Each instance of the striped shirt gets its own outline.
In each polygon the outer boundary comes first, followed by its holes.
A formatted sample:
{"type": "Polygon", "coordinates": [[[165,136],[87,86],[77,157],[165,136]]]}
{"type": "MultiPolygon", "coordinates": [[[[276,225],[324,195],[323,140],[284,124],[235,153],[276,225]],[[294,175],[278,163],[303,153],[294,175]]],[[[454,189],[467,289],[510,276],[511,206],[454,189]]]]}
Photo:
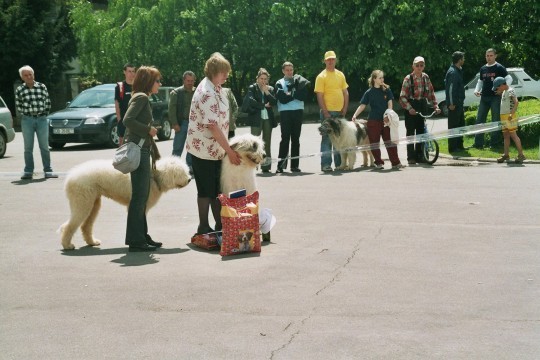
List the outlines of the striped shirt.
{"type": "Polygon", "coordinates": [[[22,114],[28,116],[44,116],[48,114],[51,108],[51,104],[48,91],[45,85],[36,81],[35,80],[33,88],[29,88],[25,83],[18,87],[15,92],[15,101],[17,110],[22,114]]]}

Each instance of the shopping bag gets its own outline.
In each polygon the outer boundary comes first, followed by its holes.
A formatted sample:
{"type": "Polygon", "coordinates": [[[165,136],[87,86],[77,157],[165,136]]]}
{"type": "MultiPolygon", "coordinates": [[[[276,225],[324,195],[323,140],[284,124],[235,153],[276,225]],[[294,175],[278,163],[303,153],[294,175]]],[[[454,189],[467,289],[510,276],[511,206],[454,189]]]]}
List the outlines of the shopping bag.
{"type": "Polygon", "coordinates": [[[258,205],[259,195],[258,191],[252,194],[237,198],[230,198],[223,194],[218,195],[221,203],[222,241],[220,255],[225,256],[261,251],[261,245],[259,223],[259,207],[258,205]]]}

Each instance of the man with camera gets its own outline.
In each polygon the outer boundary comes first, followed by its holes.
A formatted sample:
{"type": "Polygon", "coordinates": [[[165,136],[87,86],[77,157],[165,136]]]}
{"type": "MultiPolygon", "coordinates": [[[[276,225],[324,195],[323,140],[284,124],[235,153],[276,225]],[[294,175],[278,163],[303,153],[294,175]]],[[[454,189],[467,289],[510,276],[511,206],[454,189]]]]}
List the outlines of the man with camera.
{"type": "Polygon", "coordinates": [[[294,67],[291,62],[285,61],[282,66],[283,78],[277,81],[275,86],[278,109],[280,114],[281,138],[279,149],[279,160],[276,173],[282,173],[287,166],[287,160],[289,149],[289,142],[291,150],[291,172],[300,172],[299,165],[299,159],[300,145],[299,141],[301,132],[304,105],[307,95],[307,86],[311,83],[299,75],[294,75],[294,67]]]}

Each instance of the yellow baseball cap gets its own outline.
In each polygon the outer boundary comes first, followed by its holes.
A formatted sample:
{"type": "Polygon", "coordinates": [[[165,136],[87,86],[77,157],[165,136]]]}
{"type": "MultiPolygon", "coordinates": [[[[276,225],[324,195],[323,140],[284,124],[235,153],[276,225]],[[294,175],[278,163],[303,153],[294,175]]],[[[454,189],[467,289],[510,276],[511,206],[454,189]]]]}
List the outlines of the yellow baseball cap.
{"type": "Polygon", "coordinates": [[[336,55],[334,51],[327,51],[324,56],[324,60],[333,59],[331,58],[335,59],[336,57],[336,55]]]}

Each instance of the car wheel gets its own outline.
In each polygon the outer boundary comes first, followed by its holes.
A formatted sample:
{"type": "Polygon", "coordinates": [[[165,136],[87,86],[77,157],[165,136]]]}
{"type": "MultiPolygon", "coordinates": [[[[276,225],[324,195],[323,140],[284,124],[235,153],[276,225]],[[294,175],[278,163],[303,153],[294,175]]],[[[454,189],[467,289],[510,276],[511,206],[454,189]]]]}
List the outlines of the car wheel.
{"type": "Polygon", "coordinates": [[[167,117],[165,117],[162,122],[161,129],[159,130],[157,135],[159,140],[163,141],[165,140],[169,140],[171,136],[171,125],[167,117]]]}
{"type": "Polygon", "coordinates": [[[7,148],[7,140],[6,136],[2,133],[0,133],[0,158],[3,158],[6,152],[7,148]]]}
{"type": "Polygon", "coordinates": [[[56,149],[60,149],[64,147],[66,143],[64,142],[50,142],[49,144],[51,148],[56,149]]]}
{"type": "Polygon", "coordinates": [[[109,129],[108,133],[108,137],[107,144],[110,147],[118,147],[119,143],[119,139],[117,122],[115,121],[114,121],[109,129]]]}

